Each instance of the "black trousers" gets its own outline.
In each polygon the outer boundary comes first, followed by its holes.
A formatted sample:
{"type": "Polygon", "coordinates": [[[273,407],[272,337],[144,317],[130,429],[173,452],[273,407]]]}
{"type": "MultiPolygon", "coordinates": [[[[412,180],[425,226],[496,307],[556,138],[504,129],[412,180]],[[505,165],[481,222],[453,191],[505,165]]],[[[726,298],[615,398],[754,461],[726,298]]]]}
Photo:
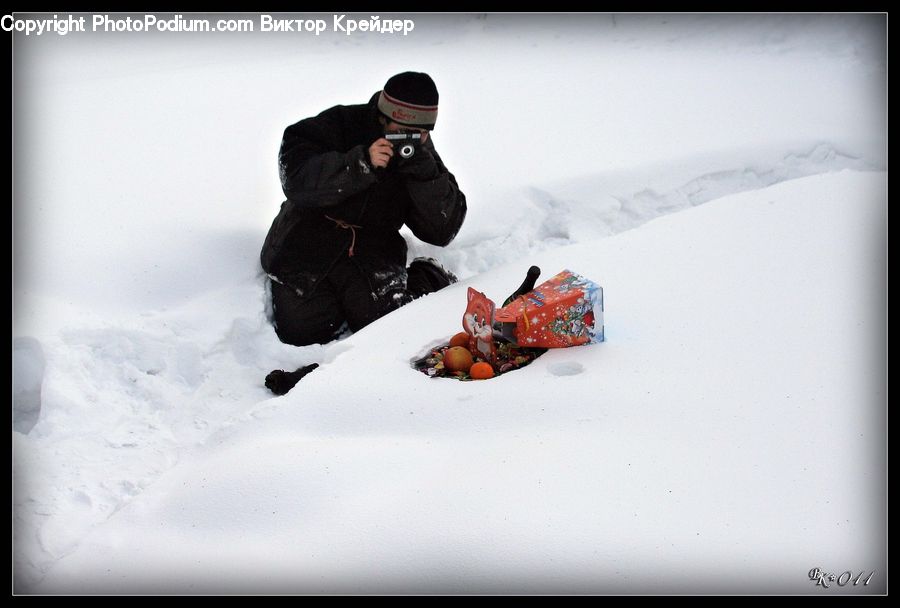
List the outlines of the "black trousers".
{"type": "Polygon", "coordinates": [[[331,342],[347,327],[355,332],[377,319],[420,296],[445,286],[437,283],[431,267],[414,262],[409,268],[395,267],[374,272],[362,261],[348,257],[339,261],[310,295],[299,296],[293,289],[271,280],[272,297],[275,331],[282,342],[298,346],[331,342]]]}

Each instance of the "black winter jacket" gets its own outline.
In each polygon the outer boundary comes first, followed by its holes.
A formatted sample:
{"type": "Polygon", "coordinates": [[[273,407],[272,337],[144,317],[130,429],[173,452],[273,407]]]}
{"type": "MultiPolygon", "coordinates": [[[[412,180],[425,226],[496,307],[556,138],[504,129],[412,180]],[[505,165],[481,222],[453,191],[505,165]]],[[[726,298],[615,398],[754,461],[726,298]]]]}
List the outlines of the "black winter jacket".
{"type": "Polygon", "coordinates": [[[354,261],[369,275],[380,273],[402,274],[406,266],[407,244],[398,231],[405,223],[421,241],[440,246],[448,245],[458,233],[466,214],[466,201],[454,177],[446,168],[434,149],[431,136],[423,145],[435,158],[436,172],[424,179],[400,174],[391,167],[376,171],[369,166],[368,147],[384,133],[377,119],[377,92],[367,104],[333,107],[314,117],[302,120],[286,128],[279,153],[280,178],[286,198],[266,237],[261,253],[262,268],[269,274],[301,295],[310,294],[342,256],[348,256],[352,244],[354,261]]]}

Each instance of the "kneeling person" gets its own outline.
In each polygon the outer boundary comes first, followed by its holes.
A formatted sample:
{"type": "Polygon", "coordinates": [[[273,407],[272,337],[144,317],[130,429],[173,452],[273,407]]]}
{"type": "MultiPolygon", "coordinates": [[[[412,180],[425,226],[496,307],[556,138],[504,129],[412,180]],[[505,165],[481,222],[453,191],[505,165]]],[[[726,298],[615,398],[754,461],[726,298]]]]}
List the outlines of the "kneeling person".
{"type": "Polygon", "coordinates": [[[458,233],[466,214],[466,199],[436,151],[430,135],[437,117],[438,93],[433,80],[424,73],[406,72],[390,78],[381,91],[375,93],[366,105],[336,106],[286,128],[279,153],[279,169],[285,200],[269,231],[261,253],[261,265],[270,277],[275,330],[283,342],[300,346],[331,341],[347,327],[353,332],[420,296],[447,286],[456,279],[431,259],[417,259],[406,268],[407,244],[399,232],[404,223],[423,242],[446,247],[458,233]]]}

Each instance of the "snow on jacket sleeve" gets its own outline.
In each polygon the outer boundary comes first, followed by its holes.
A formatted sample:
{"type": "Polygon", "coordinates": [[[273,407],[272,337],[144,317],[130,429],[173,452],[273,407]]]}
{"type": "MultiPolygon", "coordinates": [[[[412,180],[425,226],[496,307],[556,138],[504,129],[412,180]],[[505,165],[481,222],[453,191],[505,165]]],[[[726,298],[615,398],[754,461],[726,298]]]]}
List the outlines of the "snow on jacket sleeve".
{"type": "Polygon", "coordinates": [[[367,161],[368,151],[364,145],[357,145],[345,153],[337,151],[341,148],[342,125],[324,113],[317,117],[304,120],[290,126],[285,130],[279,153],[279,173],[283,191],[287,199],[302,207],[323,207],[335,205],[360,192],[375,183],[376,177],[367,161]]]}
{"type": "Polygon", "coordinates": [[[405,222],[416,237],[425,242],[442,247],[450,243],[456,236],[464,220],[467,209],[465,196],[459,189],[456,179],[445,166],[429,140],[424,145],[434,157],[436,168],[434,175],[425,180],[412,178],[407,181],[407,190],[412,202],[405,222]]]}

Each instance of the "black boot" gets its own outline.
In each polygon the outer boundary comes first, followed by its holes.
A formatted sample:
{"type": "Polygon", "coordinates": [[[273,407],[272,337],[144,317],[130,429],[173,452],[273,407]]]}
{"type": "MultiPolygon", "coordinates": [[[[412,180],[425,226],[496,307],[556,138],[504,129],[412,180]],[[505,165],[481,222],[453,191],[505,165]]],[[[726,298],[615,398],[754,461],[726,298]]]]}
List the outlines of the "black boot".
{"type": "Polygon", "coordinates": [[[457,277],[445,269],[433,258],[415,258],[407,269],[407,289],[414,298],[437,291],[449,285],[457,282],[457,277]]]}
{"type": "Polygon", "coordinates": [[[267,375],[265,381],[265,386],[271,390],[275,395],[283,395],[290,391],[303,377],[318,367],[317,362],[297,369],[293,372],[286,372],[282,370],[274,370],[267,375]]]}

